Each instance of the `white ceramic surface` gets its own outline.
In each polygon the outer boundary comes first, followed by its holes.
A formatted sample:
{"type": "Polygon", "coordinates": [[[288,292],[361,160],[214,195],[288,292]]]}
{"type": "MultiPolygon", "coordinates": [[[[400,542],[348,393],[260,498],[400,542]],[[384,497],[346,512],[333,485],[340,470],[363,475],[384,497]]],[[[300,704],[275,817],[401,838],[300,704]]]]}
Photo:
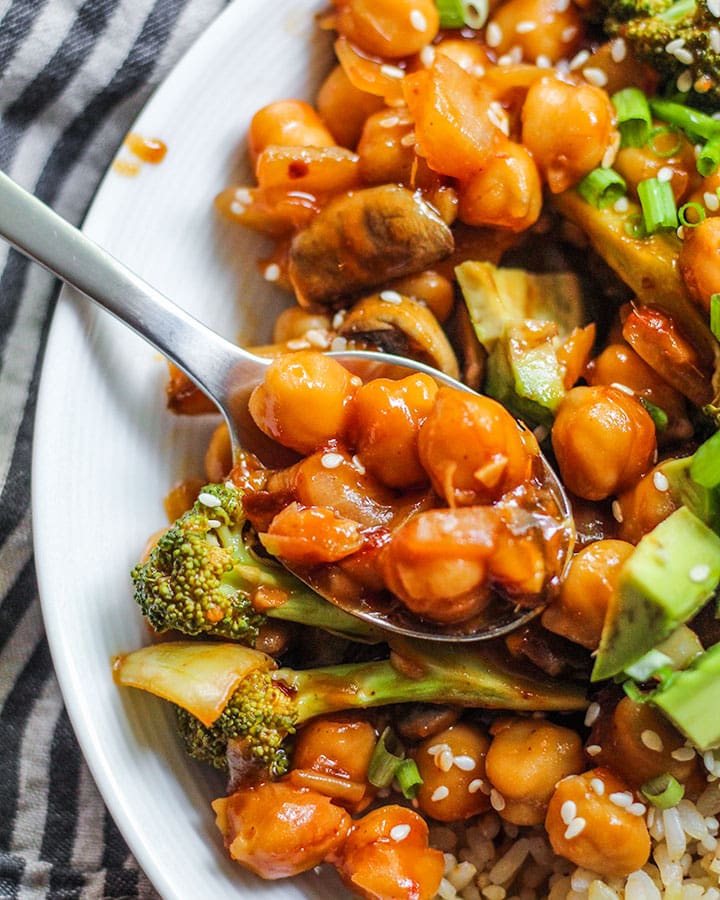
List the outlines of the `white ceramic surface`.
{"type": "MultiPolygon", "coordinates": [[[[171,712],[163,702],[139,692],[117,690],[111,678],[111,656],[143,644],[148,638],[132,598],[129,572],[150,533],[165,524],[161,498],[179,476],[201,473],[203,449],[216,419],[177,420],[164,410],[165,366],[154,351],[112,319],[65,290],[51,329],[40,390],[33,467],[33,511],[37,565],[43,612],[56,670],[72,722],[96,781],[116,821],[143,868],[165,900],[252,898],[338,898],[345,895],[333,873],[264,884],[226,859],[208,801],[222,792],[222,780],[186,757],[175,736],[171,712]]],[[[249,181],[244,140],[252,112],[272,99],[311,95],[331,63],[330,38],[317,32],[312,18],[323,0],[236,0],[193,47],[145,108],[132,131],[167,142],[168,154],[160,166],[145,164],[135,178],[109,170],[84,226],[91,236],[169,296],[224,334],[266,340],[273,316],[286,300],[260,278],[255,261],[264,250],[261,239],[218,224],[211,209],[213,196],[229,183],[249,181]]]]}

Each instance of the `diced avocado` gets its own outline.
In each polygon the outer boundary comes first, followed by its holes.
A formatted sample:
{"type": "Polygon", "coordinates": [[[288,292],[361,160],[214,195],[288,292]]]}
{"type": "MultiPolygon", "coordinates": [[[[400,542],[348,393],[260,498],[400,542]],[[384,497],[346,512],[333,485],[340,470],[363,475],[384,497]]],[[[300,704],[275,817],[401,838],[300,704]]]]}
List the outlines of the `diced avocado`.
{"type": "Polygon", "coordinates": [[[568,272],[535,274],[522,269],[500,268],[488,262],[470,260],[456,267],[455,272],[472,322],[479,341],[487,351],[491,352],[496,342],[504,333],[507,325],[533,319],[556,323],[561,338],[569,335],[572,330],[583,325],[585,318],[579,279],[574,273],[568,272]]]}
{"type": "Polygon", "coordinates": [[[565,394],[564,379],[564,370],[557,357],[557,328],[553,323],[534,320],[508,325],[504,333],[497,341],[487,360],[484,389],[487,394],[500,402],[514,414],[532,426],[539,425],[551,426],[556,408],[565,394]]]}
{"type": "Polygon", "coordinates": [[[720,538],[687,508],[681,507],[642,538],[621,569],[618,584],[608,609],[592,675],[594,681],[611,677],[626,669],[670,635],[677,627],[690,619],[710,598],[720,582],[720,538]]]}
{"type": "Polygon", "coordinates": [[[689,668],[671,675],[664,684],[650,695],[649,702],[663,712],[689,741],[702,751],[720,746],[720,716],[717,711],[720,704],[720,644],[715,644],[696,659],[689,668]]]}
{"type": "Polygon", "coordinates": [[[668,480],[670,493],[676,499],[677,503],[685,506],[707,525],[715,531],[720,533],[720,494],[717,489],[711,489],[703,486],[692,478],[693,456],[676,459],[668,459],[659,466],[659,470],[665,475],[668,480]]]}
{"type": "Polygon", "coordinates": [[[633,664],[625,669],[625,673],[636,681],[641,682],[648,681],[658,670],[675,670],[687,668],[703,651],[703,646],[697,634],[685,625],[680,625],[670,636],[645,654],[633,664]]]}

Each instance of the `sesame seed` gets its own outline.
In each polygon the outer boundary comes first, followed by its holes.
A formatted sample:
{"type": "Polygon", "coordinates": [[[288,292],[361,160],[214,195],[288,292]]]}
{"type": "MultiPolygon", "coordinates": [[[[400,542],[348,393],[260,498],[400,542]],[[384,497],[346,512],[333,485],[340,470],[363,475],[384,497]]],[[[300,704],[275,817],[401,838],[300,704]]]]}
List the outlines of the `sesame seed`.
{"type": "Polygon", "coordinates": [[[221,506],[222,504],[221,500],[217,497],[207,492],[202,492],[198,495],[198,499],[200,503],[209,508],[216,508],[221,506]]]}
{"type": "Polygon", "coordinates": [[[484,77],[486,69],[480,64],[475,64],[469,69],[469,73],[479,78],[484,77]]]}
{"type": "Polygon", "coordinates": [[[503,42],[503,32],[499,25],[495,22],[490,22],[487,27],[485,39],[488,46],[492,48],[498,47],[503,42]]]}
{"type": "Polygon", "coordinates": [[[680,37],[672,40],[665,45],[665,51],[670,54],[674,54],[675,51],[681,48],[685,45],[685,38],[680,37]]]}
{"type": "Polygon", "coordinates": [[[656,752],[662,752],[664,748],[663,741],[658,733],[651,729],[644,729],[640,736],[642,743],[649,749],[656,752]]]}
{"type": "Polygon", "coordinates": [[[278,264],[272,263],[265,268],[264,273],[264,277],[266,281],[271,282],[278,282],[280,275],[280,268],[278,264]]]}
{"type": "Polygon", "coordinates": [[[720,30],[716,28],[711,28],[708,35],[711,49],[715,52],[720,52],[720,30]]]}
{"type": "Polygon", "coordinates": [[[222,523],[220,520],[216,519],[208,519],[208,526],[211,528],[217,528],[221,527],[222,523]]]}
{"type": "Polygon", "coordinates": [[[504,797],[493,787],[490,794],[490,801],[492,808],[497,811],[501,811],[505,808],[506,804],[504,797]]]}
{"type": "Polygon", "coordinates": [[[692,760],[695,756],[695,751],[693,747],[688,746],[684,746],[676,749],[671,752],[671,757],[677,761],[684,762],[692,760]]]}
{"type": "Polygon", "coordinates": [[[680,225],[676,230],[676,236],[681,240],[683,240],[685,235],[685,230],[684,226],[680,225]]]}
{"type": "Polygon", "coordinates": [[[330,342],[327,333],[317,329],[309,329],[305,334],[305,338],[312,346],[324,349],[328,347],[330,342]]]}
{"type": "Polygon", "coordinates": [[[565,832],[564,836],[566,840],[570,840],[579,835],[584,829],[586,825],[586,820],[581,817],[576,817],[568,826],[565,832]]]}
{"type": "Polygon", "coordinates": [[[571,800],[567,800],[561,805],[560,815],[564,824],[568,825],[577,817],[577,806],[575,802],[571,800]]]}
{"type": "Polygon", "coordinates": [[[431,796],[431,801],[436,802],[446,799],[449,795],[449,791],[448,787],[444,785],[439,785],[435,790],[431,796]]]}
{"type": "Polygon", "coordinates": [[[660,492],[664,492],[668,491],[669,487],[669,481],[667,477],[663,473],[659,471],[655,471],[653,475],[653,484],[656,489],[660,492]]]}
{"type": "Polygon", "coordinates": [[[395,115],[396,116],[390,116],[383,119],[377,124],[381,127],[390,128],[397,126],[399,123],[399,117],[395,115]]]}
{"type": "Polygon", "coordinates": [[[629,208],[629,201],[626,196],[622,196],[615,202],[613,207],[616,212],[621,213],[627,212],[629,208]]]}
{"type": "Polygon", "coordinates": [[[613,382],[610,386],[630,396],[634,396],[635,392],[628,386],[618,382],[613,382]]]}
{"type": "Polygon", "coordinates": [[[597,719],[601,710],[600,705],[596,702],[592,702],[587,709],[584,721],[585,726],[590,727],[597,719]]]}
{"type": "Polygon", "coordinates": [[[540,68],[552,68],[552,61],[548,55],[540,54],[536,59],[536,66],[540,68]]]}
{"type": "Polygon", "coordinates": [[[706,564],[697,564],[691,568],[688,574],[691,581],[695,583],[700,583],[706,580],[710,573],[710,566],[706,564]]]}
{"type": "Polygon", "coordinates": [[[302,338],[300,338],[291,340],[286,343],[287,348],[294,351],[297,350],[309,349],[311,345],[310,345],[308,341],[302,338]]]}
{"type": "Polygon", "coordinates": [[[577,27],[573,26],[569,26],[562,31],[561,36],[561,41],[564,43],[568,43],[574,40],[577,35],[578,31],[577,27]]]}
{"type": "Polygon", "coordinates": [[[609,801],[620,808],[627,809],[633,802],[633,795],[626,791],[621,792],[616,792],[609,794],[609,801]]]}
{"type": "Polygon", "coordinates": [[[234,197],[237,202],[241,204],[248,205],[252,203],[252,195],[250,189],[241,187],[235,190],[234,197]]]}
{"type": "Polygon", "coordinates": [[[645,815],[647,809],[645,805],[639,802],[634,802],[627,807],[627,812],[634,816],[640,817],[645,815]]]}
{"type": "Polygon", "coordinates": [[[585,50],[581,50],[572,58],[569,64],[569,69],[572,70],[577,69],[583,66],[587,61],[590,57],[589,51],[585,50]]]}
{"type": "Polygon", "coordinates": [[[334,469],[339,467],[344,462],[343,457],[341,454],[333,452],[327,452],[322,455],[321,462],[322,467],[328,469],[334,469]]]}
{"type": "Polygon", "coordinates": [[[411,832],[411,828],[409,824],[400,824],[393,827],[390,831],[390,837],[394,842],[399,842],[407,838],[411,832]]]}
{"type": "Polygon", "coordinates": [[[475,759],[468,755],[460,755],[454,757],[453,764],[462,771],[469,772],[473,771],[476,767],[477,764],[475,759]]]}
{"type": "Polygon", "coordinates": [[[346,338],[342,336],[336,336],[331,343],[330,349],[335,352],[339,352],[344,351],[347,347],[348,342],[346,338]]]}
{"type": "Polygon", "coordinates": [[[693,79],[692,73],[688,70],[686,70],[676,79],[676,86],[679,91],[684,93],[689,92],[692,87],[693,79]]]}
{"type": "Polygon", "coordinates": [[[356,455],[354,455],[351,460],[351,463],[358,473],[362,475],[366,474],[366,469],[365,467],[356,455]]]}
{"type": "Polygon", "coordinates": [[[468,785],[467,789],[469,793],[474,794],[483,789],[483,783],[482,779],[473,779],[468,785]]]}
{"type": "Polygon", "coordinates": [[[672,178],[674,173],[672,168],[668,166],[663,166],[658,170],[656,178],[662,183],[669,182],[673,179],[672,178]]]}
{"type": "Polygon", "coordinates": [[[517,23],[515,29],[518,34],[522,34],[529,33],[533,31],[537,28],[537,23],[533,21],[529,20],[525,20],[517,23]]]}
{"type": "Polygon", "coordinates": [[[717,194],[709,191],[704,193],[703,198],[704,204],[709,211],[713,212],[717,211],[720,207],[720,199],[717,194]]]}
{"type": "Polygon", "coordinates": [[[567,11],[570,4],[570,0],[555,0],[554,6],[554,10],[559,13],[563,13],[567,11]]]}
{"type": "Polygon", "coordinates": [[[623,38],[617,38],[610,43],[610,51],[611,57],[614,62],[619,63],[625,59],[627,52],[627,46],[623,38]]]}
{"type": "Polygon", "coordinates": [[[402,297],[397,291],[391,290],[383,290],[379,295],[380,299],[385,302],[393,304],[398,304],[402,303],[402,297]]]}
{"type": "Polygon", "coordinates": [[[623,522],[623,516],[621,507],[619,501],[614,500],[611,505],[612,514],[614,519],[620,524],[623,522]]]}
{"type": "Polygon", "coordinates": [[[391,78],[402,79],[405,73],[401,68],[388,64],[383,64],[380,68],[381,73],[386,76],[391,78]]]}
{"type": "Polygon", "coordinates": [[[230,203],[230,211],[233,215],[237,216],[241,216],[245,213],[247,208],[245,204],[241,203],[235,200],[230,203]]]}
{"type": "Polygon", "coordinates": [[[513,58],[511,54],[507,53],[498,58],[497,63],[498,66],[509,66],[513,64],[513,58]]]}
{"type": "Polygon", "coordinates": [[[717,18],[720,18],[720,0],[707,0],[706,6],[708,10],[711,14],[717,18]]]}
{"type": "Polygon", "coordinates": [[[420,55],[420,60],[424,67],[429,67],[433,64],[436,54],[435,49],[432,45],[427,45],[421,50],[420,55]]]}
{"type": "Polygon", "coordinates": [[[601,753],[602,749],[600,745],[595,744],[591,744],[586,746],[585,751],[587,755],[593,757],[601,753]]]}
{"type": "Polygon", "coordinates": [[[595,794],[599,796],[603,796],[605,791],[605,785],[603,781],[599,778],[593,778],[590,783],[591,787],[595,794]]]}
{"type": "Polygon", "coordinates": [[[446,750],[450,750],[449,744],[444,743],[433,745],[427,751],[429,755],[434,756],[446,750]]]}
{"type": "Polygon", "coordinates": [[[333,316],[332,323],[332,328],[335,330],[339,329],[343,323],[345,318],[347,314],[347,310],[340,310],[333,316]]]}
{"type": "Polygon", "coordinates": [[[423,33],[427,28],[427,20],[425,16],[420,10],[416,8],[410,14],[410,23],[413,29],[423,33]]]}
{"type": "Polygon", "coordinates": [[[411,131],[402,137],[400,141],[401,146],[408,147],[414,145],[416,141],[415,132],[411,131]]]}
{"type": "Polygon", "coordinates": [[[453,765],[454,757],[451,750],[447,749],[440,752],[435,758],[435,766],[445,773],[449,772],[453,765]]]}
{"type": "Polygon", "coordinates": [[[683,47],[683,48],[676,49],[672,55],[681,63],[685,65],[691,65],[694,61],[694,56],[692,52],[683,47]]]}

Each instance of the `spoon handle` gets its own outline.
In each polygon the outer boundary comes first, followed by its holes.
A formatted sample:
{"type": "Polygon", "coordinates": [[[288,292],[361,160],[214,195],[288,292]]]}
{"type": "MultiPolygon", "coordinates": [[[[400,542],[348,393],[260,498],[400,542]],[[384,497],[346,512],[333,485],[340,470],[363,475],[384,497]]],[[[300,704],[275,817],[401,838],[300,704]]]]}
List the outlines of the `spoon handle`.
{"type": "Polygon", "coordinates": [[[267,362],[229,342],[177,306],[39,200],[18,185],[0,170],[0,236],[31,258],[123,322],[183,371],[222,408],[227,394],[229,373],[233,372],[236,383],[245,380],[239,369],[246,369],[247,381],[257,381],[267,362]]]}

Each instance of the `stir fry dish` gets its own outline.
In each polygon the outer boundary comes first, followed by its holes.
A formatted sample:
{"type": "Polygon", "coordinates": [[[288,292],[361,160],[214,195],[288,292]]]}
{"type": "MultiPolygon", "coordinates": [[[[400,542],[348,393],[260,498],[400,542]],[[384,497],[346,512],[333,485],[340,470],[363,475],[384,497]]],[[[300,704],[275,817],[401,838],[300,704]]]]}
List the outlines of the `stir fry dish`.
{"type": "MultiPolygon", "coordinates": [[[[314,98],[282,98],[256,111],[247,132],[253,183],[228,185],[214,201],[223,228],[259,231],[269,242],[258,274],[289,296],[269,343],[252,349],[269,359],[265,377],[249,397],[248,414],[273,451],[270,458],[232,447],[225,424],[216,426],[202,473],[175,487],[165,499],[170,526],[154,537],[132,573],[136,601],[152,632],[147,645],[114,659],[116,682],[164,697],[177,711],[178,738],[191,756],[224,773],[225,791],[212,802],[220,844],[234,861],[264,879],[282,879],[325,865],[353,895],[371,900],[703,900],[720,900],[720,349],[720,4],[714,0],[336,0],[315,16],[319,36],[333,41],[334,58],[314,98]],[[361,376],[340,354],[370,349],[423,363],[420,372],[382,364],[361,376]]],[[[167,384],[168,407],[179,416],[211,413],[213,404],[173,366],[167,384]]]]}

